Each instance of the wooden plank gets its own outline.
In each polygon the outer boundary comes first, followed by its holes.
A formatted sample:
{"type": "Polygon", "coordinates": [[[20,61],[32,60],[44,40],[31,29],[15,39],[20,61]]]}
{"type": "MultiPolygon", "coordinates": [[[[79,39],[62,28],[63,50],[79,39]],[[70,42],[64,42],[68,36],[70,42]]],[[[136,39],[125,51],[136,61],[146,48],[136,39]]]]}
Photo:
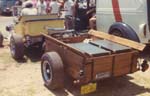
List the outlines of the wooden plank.
{"type": "Polygon", "coordinates": [[[94,62],[93,75],[93,79],[96,80],[107,78],[111,76],[112,72],[112,66],[113,60],[113,56],[111,55],[112,56],[100,57],[98,58],[93,60],[94,62]],[[107,73],[107,77],[106,74],[105,73],[107,73]],[[109,72],[109,76],[108,74],[109,72]]]}
{"type": "Polygon", "coordinates": [[[132,54],[134,53],[131,52],[127,52],[129,53],[116,54],[115,57],[114,71],[113,74],[115,76],[122,76],[122,75],[130,73],[131,65],[132,59],[131,61],[132,57],[132,54]]]}
{"type": "Polygon", "coordinates": [[[138,66],[138,60],[137,60],[139,56],[139,53],[136,51],[134,52],[132,58],[133,56],[132,60],[131,71],[131,73],[138,71],[140,69],[136,66],[138,66]]]}
{"type": "Polygon", "coordinates": [[[91,35],[101,38],[106,39],[110,41],[124,45],[135,49],[140,51],[144,51],[142,50],[147,46],[141,43],[138,43],[134,41],[123,38],[116,36],[108,34],[107,33],[94,30],[90,30],[88,33],[91,35]]]}

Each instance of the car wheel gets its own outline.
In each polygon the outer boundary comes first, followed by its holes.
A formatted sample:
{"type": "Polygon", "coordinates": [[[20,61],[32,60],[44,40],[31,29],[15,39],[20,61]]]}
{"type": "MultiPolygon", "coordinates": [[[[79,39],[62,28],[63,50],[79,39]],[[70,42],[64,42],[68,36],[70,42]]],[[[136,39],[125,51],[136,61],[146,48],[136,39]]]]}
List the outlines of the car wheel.
{"type": "Polygon", "coordinates": [[[135,41],[136,42],[140,42],[138,37],[134,34],[127,32],[116,29],[113,30],[108,33],[110,34],[124,38],[135,41]]]}
{"type": "Polygon", "coordinates": [[[3,45],[3,38],[4,40],[2,33],[0,31],[0,47],[4,46],[3,45]]]}
{"type": "Polygon", "coordinates": [[[14,59],[22,59],[24,55],[24,45],[22,36],[15,34],[13,34],[10,39],[10,48],[11,54],[14,59]]]}
{"type": "Polygon", "coordinates": [[[121,31],[117,30],[114,30],[110,33],[113,35],[120,37],[124,37],[121,31]]]}
{"type": "Polygon", "coordinates": [[[49,53],[45,53],[42,57],[41,66],[41,71],[43,79],[44,79],[45,85],[47,88],[52,89],[62,88],[64,85],[64,72],[63,63],[61,59],[61,58],[58,53],[54,52],[47,52],[49,53]]]}

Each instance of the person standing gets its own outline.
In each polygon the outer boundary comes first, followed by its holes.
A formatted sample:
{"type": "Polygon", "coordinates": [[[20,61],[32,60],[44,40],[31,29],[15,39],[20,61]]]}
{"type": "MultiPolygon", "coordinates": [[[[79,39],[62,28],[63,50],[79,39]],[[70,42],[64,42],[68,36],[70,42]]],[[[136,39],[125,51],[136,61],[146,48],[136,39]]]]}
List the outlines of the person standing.
{"type": "Polygon", "coordinates": [[[13,16],[18,16],[21,11],[22,5],[22,1],[21,0],[17,0],[15,3],[15,6],[13,6],[13,16]]]}
{"type": "Polygon", "coordinates": [[[17,0],[15,3],[15,6],[22,6],[22,1],[21,0],[17,0]]]}
{"type": "Polygon", "coordinates": [[[88,2],[87,1],[89,0],[75,0],[75,18],[77,18],[79,19],[76,19],[75,26],[76,24],[75,29],[75,30],[79,31],[82,30],[86,30],[89,23],[89,22],[88,18],[86,14],[88,7],[88,2]]]}
{"type": "Polygon", "coordinates": [[[58,0],[52,0],[50,4],[50,14],[56,14],[60,15],[60,4],[56,1],[58,0]]]}
{"type": "Polygon", "coordinates": [[[49,14],[50,12],[50,6],[51,0],[46,0],[46,13],[49,14]]]}
{"type": "Polygon", "coordinates": [[[37,15],[37,9],[32,6],[34,5],[30,2],[29,2],[25,4],[25,9],[24,7],[21,11],[21,16],[28,15],[37,15]]]}
{"type": "Polygon", "coordinates": [[[64,0],[64,9],[65,21],[65,25],[66,29],[72,29],[74,26],[74,21],[73,23],[74,19],[73,21],[74,13],[74,2],[71,0],[64,0]]]}
{"type": "Polygon", "coordinates": [[[24,0],[24,2],[22,4],[22,8],[26,8],[25,7],[27,3],[32,3],[32,4],[34,3],[30,0],[24,0]]]}
{"type": "Polygon", "coordinates": [[[37,5],[38,15],[42,15],[46,14],[46,6],[47,8],[46,3],[44,0],[39,0],[41,1],[38,1],[37,5]]]}
{"type": "Polygon", "coordinates": [[[33,6],[35,8],[36,8],[37,2],[39,0],[32,0],[33,6]]]}

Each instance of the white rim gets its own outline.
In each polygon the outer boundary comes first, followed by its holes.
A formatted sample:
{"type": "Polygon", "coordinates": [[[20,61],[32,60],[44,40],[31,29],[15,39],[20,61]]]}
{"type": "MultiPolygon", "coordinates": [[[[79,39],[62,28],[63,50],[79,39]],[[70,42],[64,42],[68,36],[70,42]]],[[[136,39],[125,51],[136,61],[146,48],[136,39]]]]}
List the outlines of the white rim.
{"type": "Polygon", "coordinates": [[[10,48],[12,56],[15,56],[15,51],[16,53],[15,46],[15,45],[13,41],[11,39],[10,48]]]}
{"type": "Polygon", "coordinates": [[[48,61],[46,59],[43,63],[43,70],[42,74],[43,72],[43,77],[46,83],[47,82],[51,82],[52,80],[53,75],[52,74],[52,69],[48,61]]]}

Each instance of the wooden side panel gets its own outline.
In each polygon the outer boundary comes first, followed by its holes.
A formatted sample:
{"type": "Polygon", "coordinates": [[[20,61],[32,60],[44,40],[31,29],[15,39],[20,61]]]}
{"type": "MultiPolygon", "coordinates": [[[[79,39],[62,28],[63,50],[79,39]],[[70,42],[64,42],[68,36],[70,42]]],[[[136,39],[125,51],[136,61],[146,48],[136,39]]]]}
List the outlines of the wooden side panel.
{"type": "Polygon", "coordinates": [[[53,51],[59,52],[60,48],[59,49],[60,46],[56,44],[55,43],[50,41],[51,40],[48,40],[44,41],[46,42],[46,50],[44,51],[48,52],[53,51]]]}
{"type": "Polygon", "coordinates": [[[124,53],[120,54],[116,54],[115,58],[115,62],[113,66],[114,69],[112,70],[114,70],[113,73],[114,76],[119,76],[124,75],[130,73],[131,66],[132,62],[132,53],[124,53]]]}
{"type": "Polygon", "coordinates": [[[110,77],[112,73],[112,66],[113,60],[113,56],[105,56],[107,57],[102,57],[94,59],[93,75],[93,79],[96,80],[110,77]]]}
{"type": "Polygon", "coordinates": [[[110,77],[112,76],[116,77],[114,76],[121,76],[131,73],[135,72],[139,69],[137,69],[137,65],[138,51],[130,51],[132,52],[128,51],[130,52],[121,53],[110,55],[104,57],[100,57],[95,59],[94,57],[93,62],[94,62],[93,67],[93,80],[97,80],[110,77]]]}
{"type": "Polygon", "coordinates": [[[84,69],[83,68],[84,57],[81,56],[77,54],[72,51],[67,49],[67,48],[52,41],[48,40],[46,40],[46,52],[54,51],[58,52],[62,59],[64,64],[65,70],[67,73],[68,74],[73,78],[75,79],[79,79],[80,77],[80,70],[84,69]]]}
{"type": "Polygon", "coordinates": [[[139,70],[137,66],[138,62],[138,56],[139,58],[138,53],[136,50],[133,54],[132,64],[131,69],[131,73],[135,72],[139,70]]]}
{"type": "Polygon", "coordinates": [[[89,64],[85,65],[85,74],[84,77],[85,75],[84,82],[87,83],[92,80],[92,64],[89,64]]]}
{"type": "Polygon", "coordinates": [[[65,56],[63,58],[66,65],[67,71],[68,74],[69,72],[69,75],[75,79],[79,78],[80,76],[80,70],[82,70],[83,66],[83,57],[80,56],[76,54],[69,50],[66,50],[65,52],[65,56]]]}

